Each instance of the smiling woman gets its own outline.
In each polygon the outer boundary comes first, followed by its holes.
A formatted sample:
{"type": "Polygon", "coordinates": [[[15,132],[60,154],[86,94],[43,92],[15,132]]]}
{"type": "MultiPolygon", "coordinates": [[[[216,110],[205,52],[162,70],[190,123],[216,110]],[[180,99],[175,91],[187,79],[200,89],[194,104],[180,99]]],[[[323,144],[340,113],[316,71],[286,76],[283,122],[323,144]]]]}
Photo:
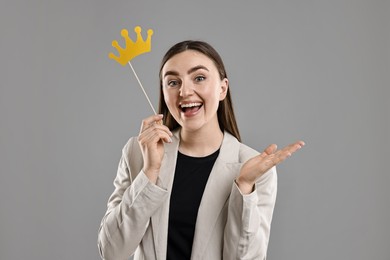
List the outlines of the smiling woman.
{"type": "MultiPolygon", "coordinates": [[[[166,86],[165,90],[168,88],[176,88],[176,91],[180,91],[180,96],[186,95],[186,92],[184,92],[184,86],[180,87],[183,85],[192,84],[192,86],[188,86],[190,90],[197,85],[200,86],[205,84],[201,82],[206,80],[206,76],[202,76],[210,71],[207,68],[201,65],[190,68],[187,72],[187,77],[185,78],[181,77],[180,78],[181,74],[175,71],[168,71],[164,73],[164,77],[165,81],[164,85],[166,86]],[[182,82],[187,79],[190,82],[182,82]],[[206,71],[202,75],[202,70],[206,71]]],[[[202,107],[203,103],[189,100],[181,100],[178,106],[185,116],[189,117],[194,115],[202,107]]],[[[178,95],[173,91],[166,91],[164,95],[166,97],[164,102],[167,102],[170,92],[172,96],[173,94],[173,98],[178,95]]],[[[184,71],[184,76],[186,76],[185,73],[184,71]]]]}
{"type": "MultiPolygon", "coordinates": [[[[227,78],[220,78],[218,71],[213,61],[205,55],[196,51],[190,50],[176,54],[165,63],[161,72],[163,76],[162,85],[164,100],[169,112],[177,123],[181,126],[182,135],[186,135],[190,132],[202,135],[206,133],[217,133],[212,130],[219,129],[217,113],[219,102],[224,100],[226,96],[228,88],[228,82],[227,78]]],[[[203,156],[211,153],[217,149],[220,144],[220,140],[215,140],[215,147],[210,147],[211,151],[203,151],[207,154],[191,154],[195,156],[203,156]]]]}
{"type": "Polygon", "coordinates": [[[138,137],[130,139],[124,148],[114,183],[115,189],[108,202],[107,211],[100,225],[98,245],[102,259],[126,259],[134,254],[134,260],[143,259],[265,259],[267,251],[271,223],[276,196],[277,180],[275,165],[281,162],[303,146],[303,142],[299,141],[279,150],[273,145],[268,146],[263,152],[259,153],[240,142],[240,137],[234,114],[227,75],[221,58],[214,48],[205,42],[195,41],[184,41],[173,46],[163,58],[160,71],[160,92],[159,115],[153,115],[143,120],[138,137]]]}
{"type": "MultiPolygon", "coordinates": [[[[164,115],[164,123],[170,130],[174,130],[180,126],[176,120],[172,116],[169,112],[167,105],[164,100],[163,85],[163,70],[165,63],[175,55],[188,51],[192,51],[200,55],[202,54],[207,57],[209,61],[211,61],[217,70],[220,80],[227,79],[227,74],[221,57],[215,49],[207,43],[199,41],[184,41],[173,46],[165,55],[162,60],[160,70],[160,91],[159,112],[164,115]]],[[[220,127],[222,131],[227,131],[234,136],[240,141],[241,140],[234,114],[231,96],[228,88],[227,90],[226,97],[220,103],[217,112],[220,127]]],[[[195,65],[194,69],[202,68],[207,70],[207,68],[199,64],[195,65]]]]}

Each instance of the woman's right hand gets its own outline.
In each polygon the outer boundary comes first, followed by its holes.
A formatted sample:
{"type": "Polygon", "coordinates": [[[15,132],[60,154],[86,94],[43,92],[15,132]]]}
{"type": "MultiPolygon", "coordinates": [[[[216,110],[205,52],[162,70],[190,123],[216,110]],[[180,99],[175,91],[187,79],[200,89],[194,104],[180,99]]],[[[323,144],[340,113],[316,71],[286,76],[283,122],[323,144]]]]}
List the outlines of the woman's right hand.
{"type": "Polygon", "coordinates": [[[138,138],[138,142],[140,146],[142,152],[144,163],[143,170],[146,175],[152,183],[156,183],[159,174],[162,161],[164,153],[164,146],[163,142],[169,143],[172,142],[172,134],[168,127],[162,124],[163,115],[160,114],[151,116],[143,120],[138,138]]]}

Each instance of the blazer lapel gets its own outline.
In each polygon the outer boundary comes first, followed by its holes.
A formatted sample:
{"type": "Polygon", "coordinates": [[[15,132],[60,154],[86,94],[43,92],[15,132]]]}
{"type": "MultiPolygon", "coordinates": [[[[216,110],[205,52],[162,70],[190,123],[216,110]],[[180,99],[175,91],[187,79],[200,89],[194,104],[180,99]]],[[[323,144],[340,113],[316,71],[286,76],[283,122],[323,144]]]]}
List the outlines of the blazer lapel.
{"type": "MultiPolygon", "coordinates": [[[[169,210],[169,205],[170,199],[168,198],[157,212],[153,215],[151,219],[153,232],[153,237],[155,246],[156,254],[157,259],[165,260],[167,245],[168,226],[169,210]]],[[[179,131],[175,131],[172,139],[172,143],[165,144],[165,151],[160,172],[158,183],[159,186],[167,190],[171,193],[172,188],[177,157],[177,153],[179,144],[179,131]]]]}
{"type": "Polygon", "coordinates": [[[220,153],[209,176],[198,212],[194,238],[193,248],[192,252],[197,255],[192,255],[192,259],[202,259],[203,254],[208,244],[214,226],[230,194],[233,182],[237,175],[242,164],[238,161],[240,143],[232,136],[229,133],[225,132],[223,142],[220,149],[220,153]]]}

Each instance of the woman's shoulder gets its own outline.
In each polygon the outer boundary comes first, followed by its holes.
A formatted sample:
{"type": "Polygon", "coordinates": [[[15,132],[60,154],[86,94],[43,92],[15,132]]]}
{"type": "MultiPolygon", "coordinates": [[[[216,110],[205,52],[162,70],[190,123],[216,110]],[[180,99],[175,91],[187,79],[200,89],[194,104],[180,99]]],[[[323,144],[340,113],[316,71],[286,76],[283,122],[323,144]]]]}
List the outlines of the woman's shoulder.
{"type": "Polygon", "coordinates": [[[253,157],[259,154],[259,152],[253,148],[245,144],[240,142],[240,156],[243,157],[249,157],[248,159],[253,157]]]}
{"type": "MultiPolygon", "coordinates": [[[[260,154],[260,152],[249,146],[239,141],[232,135],[228,133],[226,138],[230,139],[230,142],[233,142],[238,148],[238,158],[239,162],[243,163],[252,158],[260,154]]],[[[259,181],[263,181],[267,179],[268,179],[268,181],[276,182],[276,167],[273,167],[259,179],[259,181]]]]}
{"type": "Polygon", "coordinates": [[[142,153],[140,147],[138,143],[138,137],[134,136],[129,138],[125,144],[122,149],[122,157],[126,162],[129,166],[135,164],[137,165],[142,163],[143,162],[142,153]]]}
{"type": "Polygon", "coordinates": [[[225,132],[225,134],[227,141],[228,142],[234,145],[238,150],[239,161],[243,162],[259,154],[260,153],[251,147],[241,142],[235,137],[231,134],[227,132],[225,132]]]}
{"type": "Polygon", "coordinates": [[[138,149],[140,152],[140,148],[138,144],[137,137],[135,136],[133,136],[129,138],[123,147],[122,150],[123,153],[126,154],[132,153],[137,151],[138,149]]]}

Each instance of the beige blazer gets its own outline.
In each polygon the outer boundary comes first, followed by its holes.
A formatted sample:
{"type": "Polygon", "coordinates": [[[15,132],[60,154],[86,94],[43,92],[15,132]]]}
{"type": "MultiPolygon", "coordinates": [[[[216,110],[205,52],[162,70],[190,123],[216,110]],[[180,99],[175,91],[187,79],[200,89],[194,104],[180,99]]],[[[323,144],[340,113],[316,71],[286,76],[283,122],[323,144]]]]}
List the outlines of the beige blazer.
{"type": "MultiPolygon", "coordinates": [[[[277,177],[275,167],[258,179],[253,193],[243,196],[234,181],[238,174],[243,163],[259,153],[241,143],[229,133],[225,132],[219,155],[209,176],[198,212],[192,250],[191,260],[246,259],[257,259],[262,260],[266,258],[271,222],[275,203],[277,188],[277,177]]],[[[134,254],[134,260],[161,260],[166,259],[168,225],[170,194],[173,182],[180,136],[178,129],[174,134],[172,143],[165,144],[165,152],[159,178],[156,185],[150,182],[142,170],[143,161],[141,152],[136,138],[131,138],[122,150],[122,156],[114,183],[115,189],[108,201],[106,213],[103,218],[99,229],[98,240],[98,246],[101,257],[108,260],[116,260],[127,259],[134,254]]]]}

